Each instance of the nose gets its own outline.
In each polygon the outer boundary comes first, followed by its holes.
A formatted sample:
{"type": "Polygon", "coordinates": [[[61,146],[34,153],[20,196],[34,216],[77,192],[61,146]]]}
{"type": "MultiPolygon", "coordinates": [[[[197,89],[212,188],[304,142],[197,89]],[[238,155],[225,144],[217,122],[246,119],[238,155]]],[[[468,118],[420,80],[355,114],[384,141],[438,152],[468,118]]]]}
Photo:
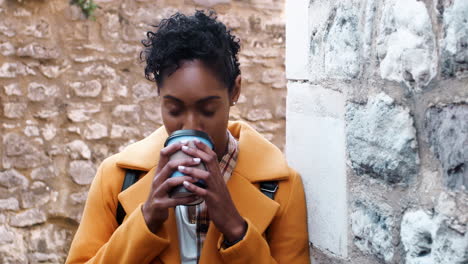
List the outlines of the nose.
{"type": "Polygon", "coordinates": [[[182,129],[186,129],[197,130],[203,131],[203,126],[200,121],[196,113],[189,112],[188,114],[187,112],[185,119],[183,120],[182,129]]]}

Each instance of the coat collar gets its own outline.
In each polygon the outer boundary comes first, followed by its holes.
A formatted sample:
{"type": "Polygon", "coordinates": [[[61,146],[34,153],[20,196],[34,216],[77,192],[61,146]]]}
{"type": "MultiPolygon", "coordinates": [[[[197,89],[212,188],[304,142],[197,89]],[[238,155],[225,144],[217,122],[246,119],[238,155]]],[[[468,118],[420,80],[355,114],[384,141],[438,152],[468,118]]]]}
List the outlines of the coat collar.
{"type": "MultiPolygon", "coordinates": [[[[268,227],[280,205],[262,194],[254,184],[256,182],[288,179],[289,169],[281,151],[265,139],[248,125],[242,122],[230,122],[228,128],[234,137],[239,140],[239,154],[236,166],[231,177],[227,183],[228,190],[240,214],[251,222],[261,234],[268,227]]],[[[147,199],[152,181],[159,158],[159,151],[162,147],[168,135],[163,126],[143,140],[129,146],[118,156],[117,167],[147,171],[146,175],[133,185],[119,194],[118,198],[128,215],[147,199]]],[[[179,255],[177,230],[173,211],[172,209],[164,226],[164,232],[171,241],[177,241],[177,243],[171,242],[169,247],[161,255],[161,259],[179,260],[179,255]]],[[[211,225],[206,238],[202,255],[204,259],[214,259],[219,258],[218,252],[208,250],[215,248],[219,234],[215,227],[211,225]]]]}

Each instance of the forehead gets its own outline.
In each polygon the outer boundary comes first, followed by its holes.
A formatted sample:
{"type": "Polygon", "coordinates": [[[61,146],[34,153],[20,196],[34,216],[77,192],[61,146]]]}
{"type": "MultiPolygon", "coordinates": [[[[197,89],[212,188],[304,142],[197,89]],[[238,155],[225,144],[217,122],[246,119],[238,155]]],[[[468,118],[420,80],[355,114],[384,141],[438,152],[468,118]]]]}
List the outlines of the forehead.
{"type": "Polygon", "coordinates": [[[213,72],[200,61],[195,60],[193,61],[186,61],[180,64],[180,67],[170,75],[165,77],[162,85],[160,88],[160,92],[162,96],[167,95],[176,96],[174,97],[190,99],[191,98],[195,100],[199,98],[214,95],[222,96],[227,95],[228,91],[223,82],[220,81],[213,72]]]}

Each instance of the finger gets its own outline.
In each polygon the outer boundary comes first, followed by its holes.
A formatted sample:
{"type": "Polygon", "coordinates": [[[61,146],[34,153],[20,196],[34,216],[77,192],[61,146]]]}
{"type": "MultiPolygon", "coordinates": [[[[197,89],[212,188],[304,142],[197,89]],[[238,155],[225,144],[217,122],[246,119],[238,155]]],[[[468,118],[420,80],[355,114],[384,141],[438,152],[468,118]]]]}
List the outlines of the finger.
{"type": "Polygon", "coordinates": [[[199,140],[197,139],[195,139],[194,142],[196,147],[204,152],[208,154],[213,154],[217,155],[216,154],[213,149],[199,140]]]}
{"type": "Polygon", "coordinates": [[[159,157],[158,167],[159,169],[164,167],[167,162],[169,162],[170,157],[176,152],[181,149],[182,146],[186,144],[186,141],[185,144],[182,142],[177,142],[177,143],[169,145],[170,146],[165,147],[160,150],[160,159],[159,157]]]}
{"type": "Polygon", "coordinates": [[[192,148],[188,146],[182,146],[181,148],[183,152],[191,156],[199,158],[206,164],[215,163],[213,162],[217,163],[217,158],[216,153],[212,152],[209,154],[200,149],[196,148],[192,148]]]}
{"type": "Polygon", "coordinates": [[[188,181],[183,181],[183,184],[185,188],[193,193],[194,195],[205,198],[208,194],[209,193],[208,190],[197,186],[194,184],[188,181]]]}
{"type": "Polygon", "coordinates": [[[192,196],[177,198],[168,198],[166,201],[166,206],[169,207],[174,207],[180,205],[186,205],[191,203],[199,199],[199,197],[195,195],[190,195],[192,196]]]}
{"type": "Polygon", "coordinates": [[[196,182],[197,180],[189,176],[180,176],[178,177],[173,177],[168,179],[162,183],[159,187],[156,192],[158,197],[164,197],[174,188],[183,184],[184,181],[191,182],[196,182]]]}
{"type": "Polygon", "coordinates": [[[161,180],[165,180],[170,177],[173,173],[173,172],[177,170],[178,166],[195,166],[199,164],[200,164],[201,160],[200,158],[184,158],[186,159],[182,159],[174,160],[170,161],[163,167],[158,176],[161,182],[161,180]]]}
{"type": "Polygon", "coordinates": [[[202,180],[206,182],[208,180],[210,173],[207,171],[197,168],[194,167],[178,166],[178,171],[188,176],[194,177],[194,178],[202,180]]]}

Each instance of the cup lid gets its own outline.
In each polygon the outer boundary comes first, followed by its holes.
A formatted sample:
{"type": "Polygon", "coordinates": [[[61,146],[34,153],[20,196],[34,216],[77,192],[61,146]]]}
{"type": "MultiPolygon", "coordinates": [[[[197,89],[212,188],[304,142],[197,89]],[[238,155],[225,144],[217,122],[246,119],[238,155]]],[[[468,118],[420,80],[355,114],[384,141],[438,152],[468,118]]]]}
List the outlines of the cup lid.
{"type": "Polygon", "coordinates": [[[178,130],[173,132],[166,140],[164,144],[164,147],[166,147],[169,141],[175,138],[185,136],[191,136],[203,138],[211,143],[211,145],[214,145],[210,138],[208,134],[202,131],[197,130],[193,130],[187,129],[189,130],[178,130]]]}

